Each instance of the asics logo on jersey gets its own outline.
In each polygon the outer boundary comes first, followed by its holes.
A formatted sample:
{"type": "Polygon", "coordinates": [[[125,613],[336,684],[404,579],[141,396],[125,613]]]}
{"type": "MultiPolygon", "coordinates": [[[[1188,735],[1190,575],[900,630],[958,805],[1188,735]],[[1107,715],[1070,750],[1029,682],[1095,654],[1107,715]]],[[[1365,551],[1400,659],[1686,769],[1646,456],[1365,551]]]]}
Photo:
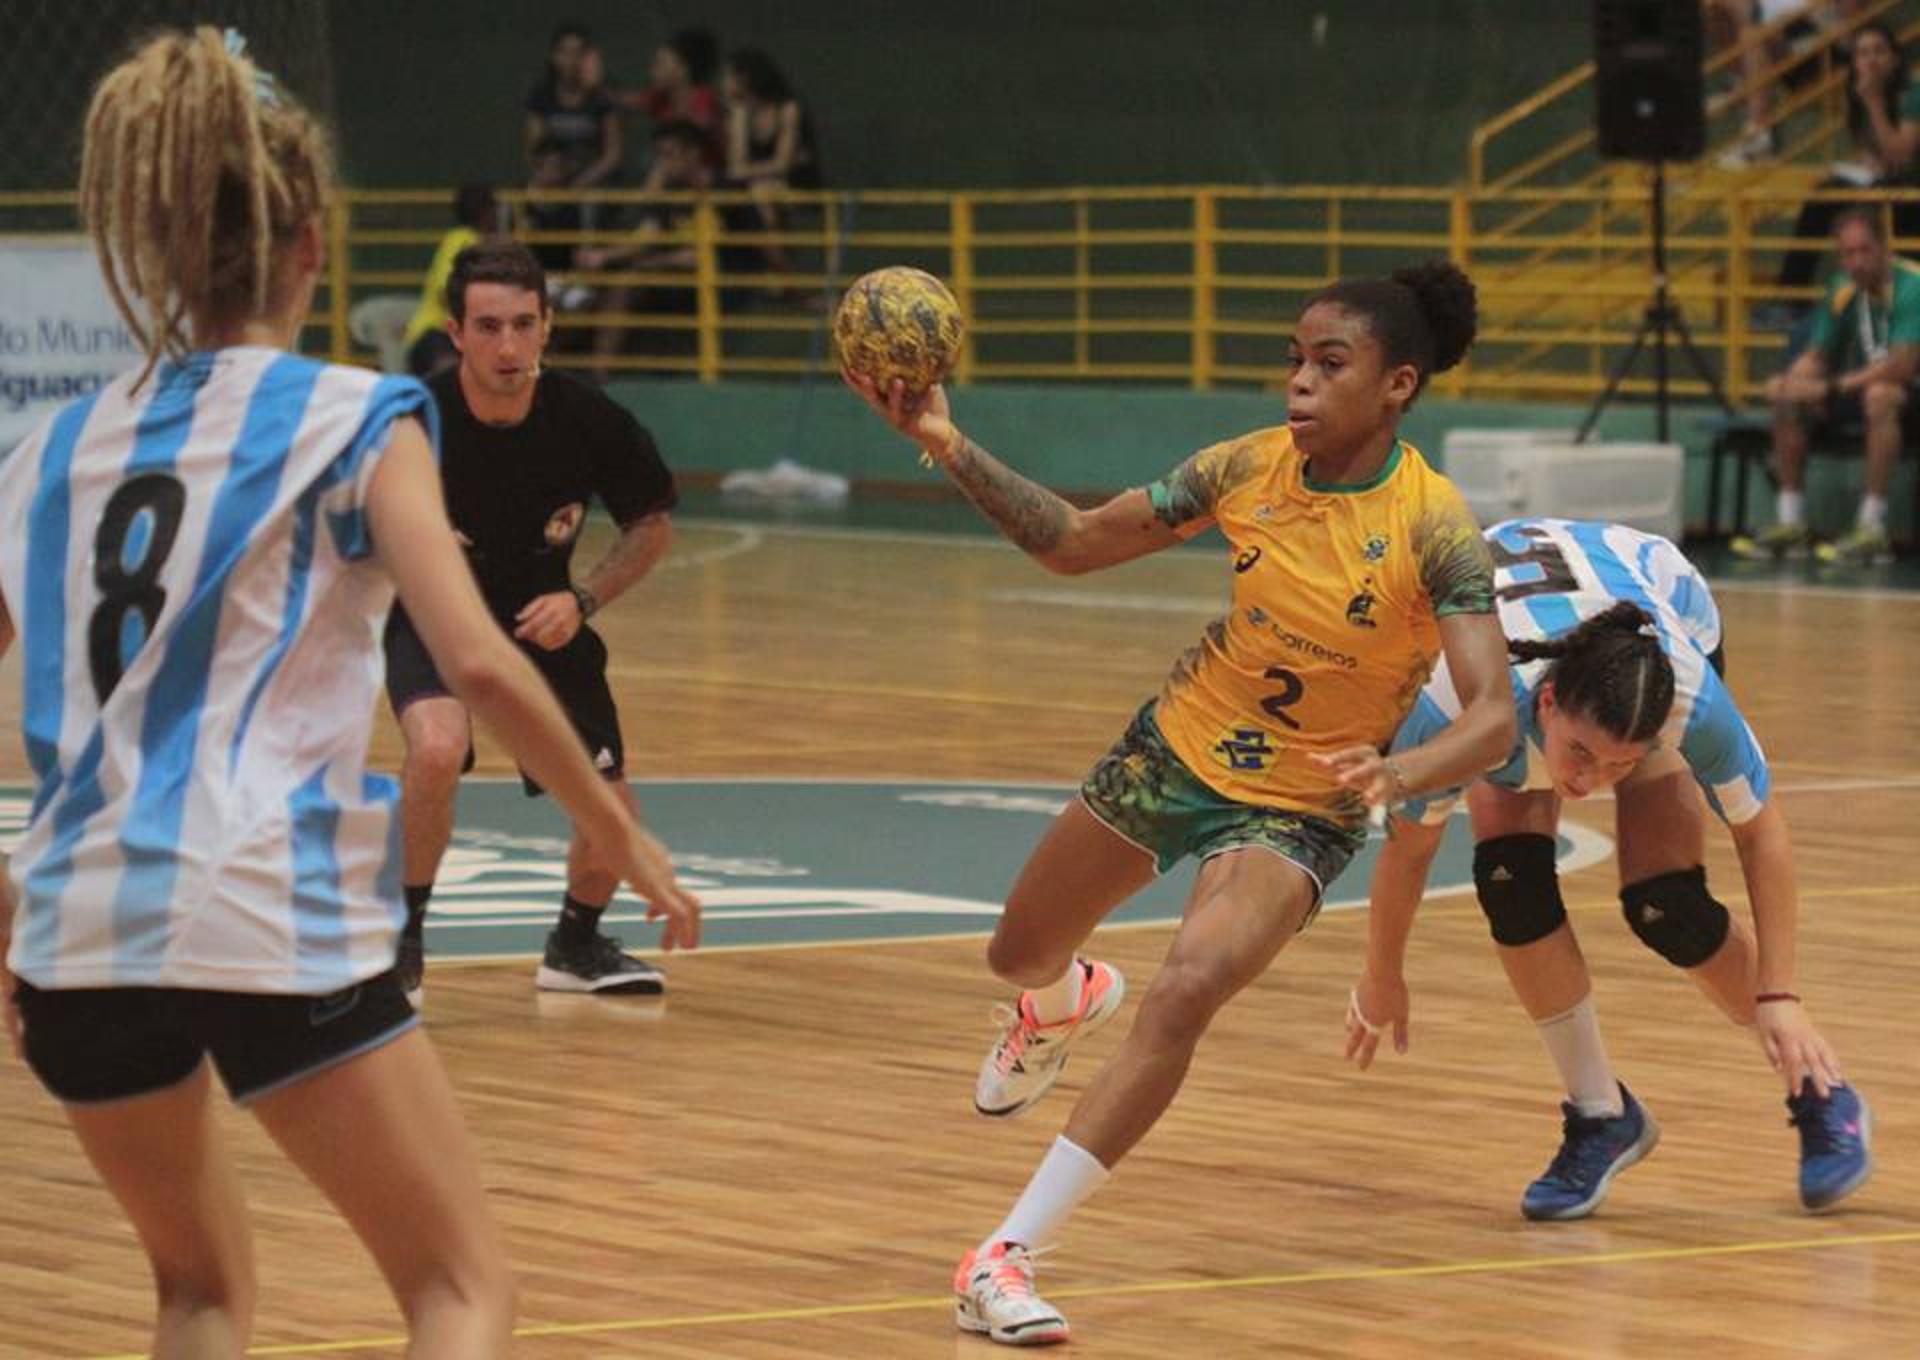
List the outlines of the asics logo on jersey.
{"type": "Polygon", "coordinates": [[[1264,770],[1275,753],[1265,732],[1259,729],[1235,729],[1212,748],[1232,770],[1264,770]]]}
{"type": "Polygon", "coordinates": [[[1248,571],[1258,562],[1262,554],[1262,547],[1255,545],[1239,552],[1234,559],[1234,571],[1238,574],[1248,571]]]}
{"type": "Polygon", "coordinates": [[[1376,622],[1369,616],[1377,598],[1369,591],[1363,590],[1350,600],[1346,609],[1346,615],[1348,622],[1354,625],[1369,628],[1377,627],[1376,622]]]}

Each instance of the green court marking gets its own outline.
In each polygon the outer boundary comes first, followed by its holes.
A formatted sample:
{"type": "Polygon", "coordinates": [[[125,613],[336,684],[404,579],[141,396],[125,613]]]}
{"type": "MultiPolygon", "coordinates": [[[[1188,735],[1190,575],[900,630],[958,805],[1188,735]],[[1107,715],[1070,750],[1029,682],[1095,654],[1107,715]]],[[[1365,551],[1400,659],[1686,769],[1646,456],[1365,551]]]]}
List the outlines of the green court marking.
{"type": "MultiPolygon", "coordinates": [[[[671,848],[686,884],[704,899],[703,947],[751,948],[991,933],[1006,891],[1049,822],[1075,791],[1061,786],[914,781],[770,780],[636,781],[645,817],[671,848]]],[[[550,799],[527,799],[517,781],[470,781],[461,791],[455,838],[435,889],[428,948],[440,957],[538,953],[564,890],[567,821],[550,799]]],[[[1176,921],[1195,870],[1189,863],[1155,882],[1108,918],[1116,925],[1176,921]]],[[[1471,849],[1463,827],[1444,844],[1433,874],[1436,893],[1471,887],[1471,849]]],[[[1333,888],[1329,909],[1362,905],[1378,835],[1333,888]]],[[[652,943],[638,900],[623,895],[605,918],[641,949],[652,943]]],[[[1571,829],[1562,855],[1583,864],[1611,852],[1605,838],[1571,829]]]]}
{"type": "MultiPolygon", "coordinates": [[[[767,779],[635,781],[646,819],[672,849],[685,882],[704,898],[704,947],[779,947],[991,933],[1006,891],[1053,816],[1075,792],[1066,786],[940,781],[767,779]]],[[[437,882],[428,932],[430,951],[440,958],[538,955],[564,892],[568,822],[551,799],[526,797],[517,779],[469,779],[461,788],[455,836],[437,882]]],[[[1188,863],[1149,886],[1108,918],[1117,925],[1176,921],[1196,869],[1188,863]]],[[[1434,895],[1471,887],[1471,848],[1463,825],[1445,840],[1432,875],[1434,895]]],[[[1361,906],[1381,836],[1377,832],[1329,894],[1329,910],[1361,906]]],[[[651,948],[655,938],[637,898],[617,897],[606,919],[635,948],[651,948]]],[[[1569,872],[1612,852],[1607,838],[1569,825],[1562,833],[1562,868],[1569,872]]],[[[28,790],[0,785],[0,848],[18,838],[28,812],[28,790]]]]}

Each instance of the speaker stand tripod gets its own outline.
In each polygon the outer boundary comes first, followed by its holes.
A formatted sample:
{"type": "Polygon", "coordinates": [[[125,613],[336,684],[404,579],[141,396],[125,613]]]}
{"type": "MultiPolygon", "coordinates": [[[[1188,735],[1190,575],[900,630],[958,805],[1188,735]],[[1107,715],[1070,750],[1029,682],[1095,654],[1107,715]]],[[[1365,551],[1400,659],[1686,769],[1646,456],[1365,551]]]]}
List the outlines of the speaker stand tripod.
{"type": "Polygon", "coordinates": [[[1669,370],[1668,335],[1671,330],[1692,367],[1729,418],[1738,414],[1696,345],[1682,313],[1669,295],[1665,235],[1665,187],[1664,162],[1652,162],[1651,227],[1654,290],[1628,350],[1621,356],[1574,438],[1576,443],[1586,443],[1605,407],[1611,402],[1651,336],[1653,343],[1657,441],[1667,443],[1669,431],[1669,370]]]}

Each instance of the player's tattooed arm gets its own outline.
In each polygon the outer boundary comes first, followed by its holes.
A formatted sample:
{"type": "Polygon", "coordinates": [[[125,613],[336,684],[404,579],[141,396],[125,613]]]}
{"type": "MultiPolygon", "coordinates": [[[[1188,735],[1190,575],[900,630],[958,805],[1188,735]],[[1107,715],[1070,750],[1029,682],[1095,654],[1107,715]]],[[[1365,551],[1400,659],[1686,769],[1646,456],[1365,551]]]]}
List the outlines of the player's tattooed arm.
{"type": "Polygon", "coordinates": [[[592,596],[596,606],[604,605],[646,576],[664,556],[671,542],[672,528],[669,513],[663,510],[646,514],[621,526],[620,534],[604,556],[578,583],[592,596]]]}
{"type": "Polygon", "coordinates": [[[1125,490],[1102,504],[1080,509],[1055,493],[1007,467],[958,431],[938,461],[971,502],[1012,542],[1045,567],[1058,574],[1075,575],[1124,562],[1178,543],[1179,535],[1155,515],[1147,489],[1125,490]]]}
{"type": "Polygon", "coordinates": [[[1027,553],[1043,560],[1061,545],[1073,521],[1076,509],[1062,497],[1007,467],[963,433],[959,433],[943,462],[947,473],[967,497],[1010,541],[1027,553]]]}

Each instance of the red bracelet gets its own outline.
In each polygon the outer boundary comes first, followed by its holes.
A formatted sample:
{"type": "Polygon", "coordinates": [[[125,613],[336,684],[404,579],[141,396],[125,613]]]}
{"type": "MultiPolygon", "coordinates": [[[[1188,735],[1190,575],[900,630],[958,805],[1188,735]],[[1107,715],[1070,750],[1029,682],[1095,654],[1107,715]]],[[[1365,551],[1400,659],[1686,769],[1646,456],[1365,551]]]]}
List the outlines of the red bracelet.
{"type": "Polygon", "coordinates": [[[1755,998],[1755,1004],[1761,1004],[1783,1002],[1801,1003],[1801,998],[1795,993],[1783,991],[1759,993],[1755,998]]]}

